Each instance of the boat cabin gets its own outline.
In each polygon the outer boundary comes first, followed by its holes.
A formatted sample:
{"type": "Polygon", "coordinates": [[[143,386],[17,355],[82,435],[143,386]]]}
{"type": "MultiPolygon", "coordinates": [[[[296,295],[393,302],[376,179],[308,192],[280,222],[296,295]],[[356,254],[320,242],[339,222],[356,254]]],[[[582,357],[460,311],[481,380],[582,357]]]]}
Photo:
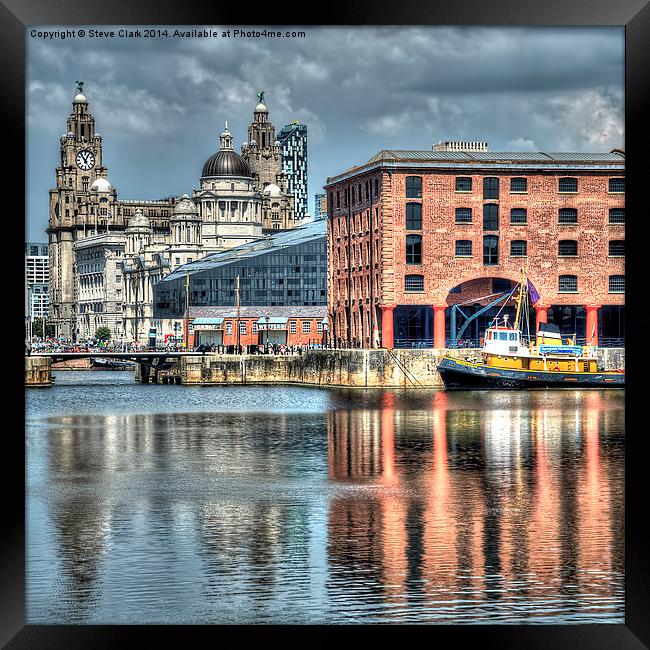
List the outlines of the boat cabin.
{"type": "Polygon", "coordinates": [[[507,320],[504,320],[504,324],[500,326],[498,324],[487,329],[485,333],[483,351],[491,355],[512,356],[527,356],[529,353],[528,346],[523,344],[521,340],[521,332],[509,326],[507,320]]]}

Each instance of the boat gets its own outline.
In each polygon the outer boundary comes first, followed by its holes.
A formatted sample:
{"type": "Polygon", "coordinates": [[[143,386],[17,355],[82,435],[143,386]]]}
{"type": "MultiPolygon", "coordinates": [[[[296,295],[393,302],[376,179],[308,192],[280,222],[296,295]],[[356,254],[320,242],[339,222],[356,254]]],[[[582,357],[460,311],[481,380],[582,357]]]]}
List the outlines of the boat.
{"type": "Polygon", "coordinates": [[[487,330],[480,349],[475,358],[463,359],[445,355],[438,363],[437,367],[446,388],[482,389],[487,388],[510,389],[539,388],[623,388],[625,383],[625,370],[599,371],[597,359],[597,347],[593,345],[576,345],[576,335],[563,338],[558,325],[540,322],[533,341],[520,328],[521,305],[527,302],[531,282],[526,280],[518,284],[509,295],[518,303],[514,325],[509,325],[507,315],[500,320],[497,316],[487,330]],[[518,286],[518,296],[514,295],[518,286]]]}
{"type": "Polygon", "coordinates": [[[131,361],[116,359],[110,359],[99,357],[90,357],[90,362],[91,368],[106,370],[130,370],[135,367],[135,363],[131,361]]]}

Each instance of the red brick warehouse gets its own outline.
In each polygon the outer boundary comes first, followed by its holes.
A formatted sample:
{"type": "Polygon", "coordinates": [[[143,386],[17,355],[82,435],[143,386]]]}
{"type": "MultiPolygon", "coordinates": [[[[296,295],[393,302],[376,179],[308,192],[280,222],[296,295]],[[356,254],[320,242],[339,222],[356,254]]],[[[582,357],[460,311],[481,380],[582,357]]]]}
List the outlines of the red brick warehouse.
{"type": "Polygon", "coordinates": [[[446,347],[467,319],[464,337],[477,341],[500,307],[493,307],[475,318],[471,317],[493,300],[485,297],[505,291],[520,279],[523,268],[542,297],[531,314],[531,323],[547,320],[559,324],[563,332],[604,344],[620,345],[624,336],[624,291],[625,153],[616,149],[608,153],[487,152],[487,146],[453,147],[454,143],[445,150],[417,151],[382,151],[362,165],[328,178],[328,308],[332,338],[364,347],[446,347]]]}

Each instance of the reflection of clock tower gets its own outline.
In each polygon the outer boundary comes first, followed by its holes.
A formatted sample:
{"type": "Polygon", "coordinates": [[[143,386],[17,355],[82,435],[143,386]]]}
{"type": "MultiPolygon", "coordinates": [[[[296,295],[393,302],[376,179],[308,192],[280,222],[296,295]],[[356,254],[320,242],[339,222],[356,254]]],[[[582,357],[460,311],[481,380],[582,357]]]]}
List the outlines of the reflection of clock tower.
{"type": "Polygon", "coordinates": [[[50,293],[51,317],[58,336],[74,337],[75,305],[73,267],[74,259],[73,244],[79,238],[84,236],[86,226],[91,219],[87,213],[89,206],[90,189],[96,178],[106,178],[106,169],[102,163],[102,138],[95,131],[95,121],[88,109],[88,102],[83,92],[83,82],[77,82],[77,91],[73,101],[73,109],[67,120],[67,133],[60,139],[61,165],[56,170],[56,187],[50,191],[49,225],[48,229],[50,248],[50,293]]]}

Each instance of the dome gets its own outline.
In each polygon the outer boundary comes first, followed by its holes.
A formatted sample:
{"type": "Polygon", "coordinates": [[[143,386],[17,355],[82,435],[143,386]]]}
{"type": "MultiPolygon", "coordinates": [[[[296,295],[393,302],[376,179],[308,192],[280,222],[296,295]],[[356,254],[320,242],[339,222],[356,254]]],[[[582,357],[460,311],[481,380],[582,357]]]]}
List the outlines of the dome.
{"type": "Polygon", "coordinates": [[[251,146],[255,145],[256,147],[257,143],[255,139],[254,139],[252,140],[248,143],[251,146]]]}
{"type": "Polygon", "coordinates": [[[73,100],[73,103],[88,103],[87,98],[81,93],[77,93],[79,94],[76,94],[73,100]]]}
{"type": "Polygon", "coordinates": [[[74,139],[74,133],[71,131],[69,131],[65,137],[74,139]]]}
{"type": "Polygon", "coordinates": [[[228,176],[251,177],[251,171],[248,163],[238,154],[233,150],[220,150],[209,158],[204,164],[202,172],[202,177],[228,176]]]}
{"type": "Polygon", "coordinates": [[[173,215],[172,219],[183,218],[189,215],[192,216],[198,215],[198,210],[195,204],[189,197],[187,194],[184,194],[174,207],[173,211],[173,215]]]}
{"type": "Polygon", "coordinates": [[[263,113],[268,113],[268,109],[267,108],[264,104],[260,102],[255,108],[255,112],[258,113],[262,112],[263,113]]]}
{"type": "Polygon", "coordinates": [[[138,207],[135,214],[128,224],[128,229],[141,228],[151,229],[150,223],[148,218],[147,218],[138,207]]]}
{"type": "Polygon", "coordinates": [[[98,177],[92,184],[90,188],[91,191],[106,192],[111,191],[112,187],[108,180],[104,178],[98,177]]]}
{"type": "Polygon", "coordinates": [[[281,146],[281,142],[278,140],[277,139],[274,143],[274,146],[281,146]]]}
{"type": "Polygon", "coordinates": [[[280,197],[282,194],[281,189],[276,185],[272,183],[268,185],[263,189],[263,194],[268,195],[273,198],[280,197]]]}

